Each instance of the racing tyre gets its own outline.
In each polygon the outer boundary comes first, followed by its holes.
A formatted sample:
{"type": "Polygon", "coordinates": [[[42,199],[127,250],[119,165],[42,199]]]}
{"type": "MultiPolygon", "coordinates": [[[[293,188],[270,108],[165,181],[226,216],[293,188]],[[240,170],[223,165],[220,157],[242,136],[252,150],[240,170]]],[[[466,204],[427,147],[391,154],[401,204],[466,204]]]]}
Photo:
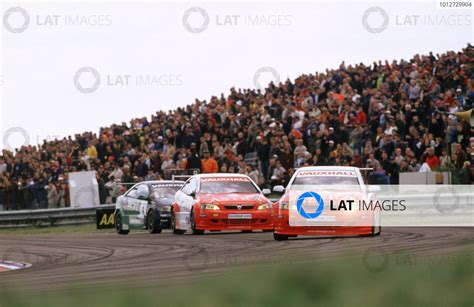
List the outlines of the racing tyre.
{"type": "Polygon", "coordinates": [[[130,230],[123,230],[122,227],[122,218],[120,213],[117,213],[115,217],[115,226],[117,234],[124,235],[125,235],[129,234],[130,230]]]}
{"type": "Polygon", "coordinates": [[[162,231],[162,230],[159,226],[159,219],[158,221],[155,212],[152,210],[151,209],[147,216],[147,228],[150,234],[159,233],[163,232],[162,231]]]}
{"type": "Polygon", "coordinates": [[[171,215],[170,221],[172,232],[173,230],[173,234],[181,235],[185,233],[185,230],[177,229],[176,226],[175,215],[173,211],[172,210],[171,215]]]}
{"type": "Polygon", "coordinates": [[[273,236],[275,240],[279,241],[288,240],[289,236],[276,233],[273,233],[273,236]]]}
{"type": "Polygon", "coordinates": [[[194,215],[194,210],[191,210],[190,217],[192,233],[194,235],[200,235],[204,234],[204,230],[200,230],[196,229],[196,225],[194,215]]]}

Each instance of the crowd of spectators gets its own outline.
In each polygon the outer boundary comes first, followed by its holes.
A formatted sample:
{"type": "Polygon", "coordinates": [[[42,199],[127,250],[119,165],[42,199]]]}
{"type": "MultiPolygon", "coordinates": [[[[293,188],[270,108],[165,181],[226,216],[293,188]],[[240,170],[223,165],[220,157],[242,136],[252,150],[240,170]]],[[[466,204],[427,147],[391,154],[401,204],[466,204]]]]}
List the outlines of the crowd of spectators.
{"type": "Polygon", "coordinates": [[[304,74],[293,81],[287,80],[279,84],[270,83],[264,91],[231,88],[229,94],[211,97],[209,101],[196,99],[193,104],[167,112],[158,111],[149,118],[144,117],[100,129],[99,133],[87,132],[59,140],[45,142],[40,146],[24,146],[14,153],[4,150],[0,158],[0,202],[6,209],[49,208],[68,206],[70,202],[67,182],[69,172],[94,170],[98,179],[101,203],[112,202],[123,191],[118,182],[134,182],[163,178],[167,171],[197,169],[201,172],[226,172],[247,174],[261,186],[269,186],[286,183],[296,168],[308,165],[346,165],[373,168],[370,177],[372,182],[398,184],[400,172],[416,172],[442,170],[453,170],[459,183],[471,184],[473,180],[474,141],[470,124],[444,112],[458,112],[471,109],[474,98],[474,47],[469,45],[460,52],[451,51],[441,54],[416,55],[410,60],[375,62],[371,65],[347,65],[343,62],[337,69],[329,69],[322,73],[304,74]]]}

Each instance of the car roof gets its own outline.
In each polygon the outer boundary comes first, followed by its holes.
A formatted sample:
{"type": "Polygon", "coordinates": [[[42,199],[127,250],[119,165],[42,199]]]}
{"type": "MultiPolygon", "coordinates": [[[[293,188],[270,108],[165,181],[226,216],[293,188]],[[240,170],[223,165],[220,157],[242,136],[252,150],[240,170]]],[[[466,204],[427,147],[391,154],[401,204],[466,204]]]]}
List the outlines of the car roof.
{"type": "Polygon", "coordinates": [[[223,177],[236,177],[249,178],[247,175],[234,173],[210,173],[208,174],[199,174],[193,176],[195,177],[202,178],[206,178],[223,177]]]}
{"type": "Polygon", "coordinates": [[[151,181],[147,181],[139,182],[139,184],[157,185],[164,184],[183,184],[186,182],[179,180],[149,180],[151,181]]]}

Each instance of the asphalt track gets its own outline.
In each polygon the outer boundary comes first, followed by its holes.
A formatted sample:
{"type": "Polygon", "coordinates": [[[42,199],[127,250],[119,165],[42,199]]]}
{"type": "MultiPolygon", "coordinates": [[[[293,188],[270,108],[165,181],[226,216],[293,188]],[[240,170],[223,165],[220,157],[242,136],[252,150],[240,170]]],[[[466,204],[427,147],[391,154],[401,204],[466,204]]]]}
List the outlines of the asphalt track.
{"type": "Polygon", "coordinates": [[[474,228],[417,228],[385,228],[379,237],[370,237],[293,239],[288,241],[278,242],[273,240],[272,233],[213,233],[197,236],[187,234],[179,236],[166,231],[161,234],[135,233],[125,236],[117,235],[113,233],[93,234],[18,235],[0,235],[0,259],[20,261],[31,263],[32,267],[18,271],[2,272],[0,276],[0,289],[17,288],[42,291],[47,290],[58,290],[68,287],[114,287],[120,285],[128,285],[132,281],[142,284],[150,284],[171,279],[187,281],[207,275],[217,274],[236,267],[248,265],[291,264],[295,262],[309,260],[315,263],[320,263],[336,257],[356,256],[361,258],[360,264],[365,266],[368,271],[383,271],[396,254],[422,255],[432,257],[445,257],[460,252],[474,253],[474,228]]]}

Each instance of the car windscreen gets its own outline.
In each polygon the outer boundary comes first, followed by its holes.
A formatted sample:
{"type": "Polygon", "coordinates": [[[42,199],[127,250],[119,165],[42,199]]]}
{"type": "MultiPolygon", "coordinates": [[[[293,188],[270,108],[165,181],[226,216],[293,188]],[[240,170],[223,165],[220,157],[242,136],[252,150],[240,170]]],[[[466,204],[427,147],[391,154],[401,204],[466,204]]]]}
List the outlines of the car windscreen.
{"type": "Polygon", "coordinates": [[[221,178],[217,177],[215,178],[205,178],[201,179],[201,183],[200,192],[205,194],[210,193],[259,193],[258,189],[255,186],[249,179],[245,178],[227,178],[223,177],[221,178]]]}
{"type": "Polygon", "coordinates": [[[154,196],[157,198],[174,198],[175,194],[180,188],[182,186],[177,186],[154,186],[153,189],[154,196]]]}

